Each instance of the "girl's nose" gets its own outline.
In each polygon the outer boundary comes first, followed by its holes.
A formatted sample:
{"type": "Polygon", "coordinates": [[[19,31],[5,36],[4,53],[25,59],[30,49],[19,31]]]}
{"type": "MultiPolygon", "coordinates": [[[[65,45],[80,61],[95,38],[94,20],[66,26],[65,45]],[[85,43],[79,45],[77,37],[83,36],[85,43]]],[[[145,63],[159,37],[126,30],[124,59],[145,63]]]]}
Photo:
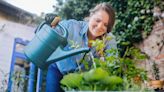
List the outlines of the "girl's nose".
{"type": "Polygon", "coordinates": [[[103,23],[99,23],[97,27],[100,29],[104,28],[103,27],[103,23]]]}

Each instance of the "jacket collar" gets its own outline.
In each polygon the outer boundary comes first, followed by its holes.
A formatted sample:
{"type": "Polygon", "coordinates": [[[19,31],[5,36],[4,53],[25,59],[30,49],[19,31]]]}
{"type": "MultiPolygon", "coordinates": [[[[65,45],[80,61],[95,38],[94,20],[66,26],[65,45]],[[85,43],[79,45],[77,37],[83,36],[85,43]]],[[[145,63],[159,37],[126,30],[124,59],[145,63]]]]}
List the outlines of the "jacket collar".
{"type": "Polygon", "coordinates": [[[83,26],[81,27],[83,27],[81,31],[80,30],[80,35],[83,36],[87,34],[88,28],[88,22],[83,22],[83,26]]]}

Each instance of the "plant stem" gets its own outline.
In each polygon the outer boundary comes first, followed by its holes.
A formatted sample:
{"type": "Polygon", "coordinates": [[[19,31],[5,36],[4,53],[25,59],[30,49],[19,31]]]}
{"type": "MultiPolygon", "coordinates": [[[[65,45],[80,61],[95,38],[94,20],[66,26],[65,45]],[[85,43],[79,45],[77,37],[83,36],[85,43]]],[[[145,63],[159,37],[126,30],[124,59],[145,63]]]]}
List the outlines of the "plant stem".
{"type": "Polygon", "coordinates": [[[127,47],[125,52],[123,56],[124,59],[127,54],[129,50],[129,47],[127,47]]]}
{"type": "Polygon", "coordinates": [[[96,69],[96,63],[94,62],[94,58],[92,53],[90,51],[89,53],[91,57],[91,61],[93,62],[94,69],[96,69]]]}
{"type": "Polygon", "coordinates": [[[96,84],[94,84],[94,92],[96,91],[96,84]]]}
{"type": "MultiPolygon", "coordinates": [[[[78,61],[76,60],[77,65],[80,72],[82,71],[80,67],[80,65],[78,61]]],[[[77,59],[77,58],[76,57],[76,59],[77,59]]]]}

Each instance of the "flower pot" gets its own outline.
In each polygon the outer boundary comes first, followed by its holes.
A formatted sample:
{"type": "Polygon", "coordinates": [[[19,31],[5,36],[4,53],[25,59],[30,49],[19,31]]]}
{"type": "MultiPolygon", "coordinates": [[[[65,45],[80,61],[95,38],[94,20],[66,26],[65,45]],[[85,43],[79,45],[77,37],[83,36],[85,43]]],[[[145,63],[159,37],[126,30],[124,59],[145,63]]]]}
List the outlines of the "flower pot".
{"type": "Polygon", "coordinates": [[[149,82],[151,87],[153,87],[155,89],[162,89],[164,84],[164,81],[160,80],[153,80],[149,82]]]}

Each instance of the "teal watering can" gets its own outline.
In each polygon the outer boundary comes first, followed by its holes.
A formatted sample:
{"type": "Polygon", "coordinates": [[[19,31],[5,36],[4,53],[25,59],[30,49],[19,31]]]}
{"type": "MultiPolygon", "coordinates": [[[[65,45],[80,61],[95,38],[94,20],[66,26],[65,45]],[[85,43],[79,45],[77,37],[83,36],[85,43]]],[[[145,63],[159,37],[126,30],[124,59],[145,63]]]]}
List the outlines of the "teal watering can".
{"type": "Polygon", "coordinates": [[[88,48],[83,48],[75,49],[68,51],[63,50],[63,49],[67,44],[67,42],[68,30],[65,28],[60,24],[58,24],[55,28],[51,28],[50,26],[43,22],[43,23],[39,25],[37,29],[38,31],[34,37],[26,47],[25,46],[24,52],[28,60],[29,61],[30,61],[35,65],[39,67],[40,69],[45,70],[47,69],[49,65],[60,60],[80,53],[89,52],[90,49],[88,48]]]}

